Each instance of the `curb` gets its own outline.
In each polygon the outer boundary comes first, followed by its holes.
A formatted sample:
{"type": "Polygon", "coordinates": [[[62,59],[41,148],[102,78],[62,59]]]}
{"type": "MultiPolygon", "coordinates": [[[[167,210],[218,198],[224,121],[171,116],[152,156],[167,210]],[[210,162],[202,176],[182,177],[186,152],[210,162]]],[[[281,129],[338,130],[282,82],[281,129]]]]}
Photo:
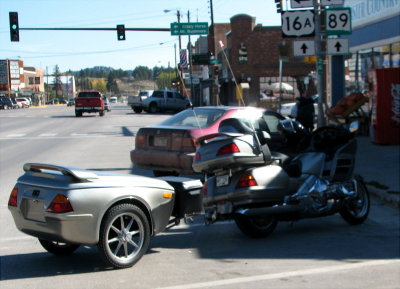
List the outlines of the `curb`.
{"type": "Polygon", "coordinates": [[[381,190],[373,186],[369,185],[367,185],[367,188],[371,195],[372,195],[394,207],[400,210],[400,195],[396,195],[387,193],[385,190],[381,190]]]}

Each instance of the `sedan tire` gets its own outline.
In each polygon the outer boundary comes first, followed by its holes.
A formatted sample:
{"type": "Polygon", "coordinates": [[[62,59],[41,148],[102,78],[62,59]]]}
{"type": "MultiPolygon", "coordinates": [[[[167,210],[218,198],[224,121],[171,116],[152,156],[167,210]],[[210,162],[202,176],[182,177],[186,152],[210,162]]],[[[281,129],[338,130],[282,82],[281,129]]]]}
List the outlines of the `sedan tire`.
{"type": "Polygon", "coordinates": [[[105,216],[102,222],[100,230],[100,236],[98,245],[100,253],[106,262],[110,265],[116,268],[127,268],[133,266],[146,252],[149,246],[150,240],[150,227],[148,219],[142,210],[138,207],[134,205],[125,203],[127,204],[121,204],[111,208],[105,216]]]}

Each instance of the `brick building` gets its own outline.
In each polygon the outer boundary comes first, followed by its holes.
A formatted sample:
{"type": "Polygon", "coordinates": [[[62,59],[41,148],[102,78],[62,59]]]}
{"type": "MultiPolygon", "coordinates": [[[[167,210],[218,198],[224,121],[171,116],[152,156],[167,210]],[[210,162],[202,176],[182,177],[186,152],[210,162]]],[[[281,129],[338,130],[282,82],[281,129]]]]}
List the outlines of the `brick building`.
{"type": "MultiPolygon", "coordinates": [[[[241,83],[243,87],[248,87],[247,93],[242,96],[246,105],[256,105],[261,93],[270,83],[279,82],[279,64],[280,54],[284,59],[282,73],[282,81],[294,86],[296,96],[304,93],[304,77],[308,76],[312,71],[315,71],[315,63],[305,63],[303,58],[294,57],[292,49],[293,38],[282,38],[281,26],[265,27],[259,24],[255,25],[255,18],[245,14],[234,15],[230,20],[230,25],[224,25],[216,24],[214,30],[211,26],[209,36],[209,44],[214,44],[218,59],[221,61],[219,72],[218,81],[220,86],[219,97],[220,102],[225,105],[237,104],[236,91],[236,86],[230,69],[226,59],[228,59],[237,83],[241,83]],[[225,54],[219,51],[221,47],[218,41],[222,41],[225,54]]],[[[214,47],[210,46],[210,50],[214,47]]]]}

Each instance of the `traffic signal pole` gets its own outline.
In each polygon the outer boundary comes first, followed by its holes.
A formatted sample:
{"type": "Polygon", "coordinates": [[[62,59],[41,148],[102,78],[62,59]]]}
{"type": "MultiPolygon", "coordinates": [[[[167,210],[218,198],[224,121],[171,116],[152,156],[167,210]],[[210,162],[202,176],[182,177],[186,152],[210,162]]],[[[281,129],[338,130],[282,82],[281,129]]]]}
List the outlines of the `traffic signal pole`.
{"type": "Polygon", "coordinates": [[[318,0],[313,1],[314,6],[315,24],[315,45],[317,60],[316,66],[317,80],[318,104],[318,114],[317,127],[321,127],[326,125],[324,114],[324,110],[323,106],[326,101],[325,92],[325,81],[324,77],[325,67],[324,63],[325,57],[324,49],[322,47],[324,39],[324,35],[321,28],[321,15],[322,15],[320,7],[318,0]]]}

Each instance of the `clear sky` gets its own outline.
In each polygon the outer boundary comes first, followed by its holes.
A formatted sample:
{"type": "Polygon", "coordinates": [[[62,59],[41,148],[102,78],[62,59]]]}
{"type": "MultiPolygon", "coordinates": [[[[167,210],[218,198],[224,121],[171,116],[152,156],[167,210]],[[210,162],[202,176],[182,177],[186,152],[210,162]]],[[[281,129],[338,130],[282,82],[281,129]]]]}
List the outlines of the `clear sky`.
{"type": "MultiPolygon", "coordinates": [[[[57,64],[61,71],[76,70],[97,66],[104,66],[127,70],[140,65],[151,67],[174,65],[175,55],[174,43],[178,48],[178,36],[171,36],[170,32],[146,32],[126,31],[126,41],[117,41],[117,31],[20,31],[20,42],[10,42],[9,21],[9,12],[18,12],[19,28],[89,27],[104,28],[115,28],[118,23],[130,28],[170,28],[170,23],[177,21],[177,9],[182,13],[181,22],[187,22],[187,15],[190,10],[190,22],[211,22],[210,0],[91,0],[0,0],[0,59],[20,59],[24,61],[24,66],[31,66],[52,72],[57,64]],[[168,13],[164,13],[165,9],[172,10],[168,13]]],[[[256,17],[256,23],[265,26],[271,26],[280,25],[280,15],[276,11],[274,0],[213,0],[214,23],[229,23],[232,16],[243,13],[256,17]]],[[[188,37],[182,36],[183,47],[187,45],[188,37]]],[[[192,35],[192,43],[198,37],[192,35]]]]}

